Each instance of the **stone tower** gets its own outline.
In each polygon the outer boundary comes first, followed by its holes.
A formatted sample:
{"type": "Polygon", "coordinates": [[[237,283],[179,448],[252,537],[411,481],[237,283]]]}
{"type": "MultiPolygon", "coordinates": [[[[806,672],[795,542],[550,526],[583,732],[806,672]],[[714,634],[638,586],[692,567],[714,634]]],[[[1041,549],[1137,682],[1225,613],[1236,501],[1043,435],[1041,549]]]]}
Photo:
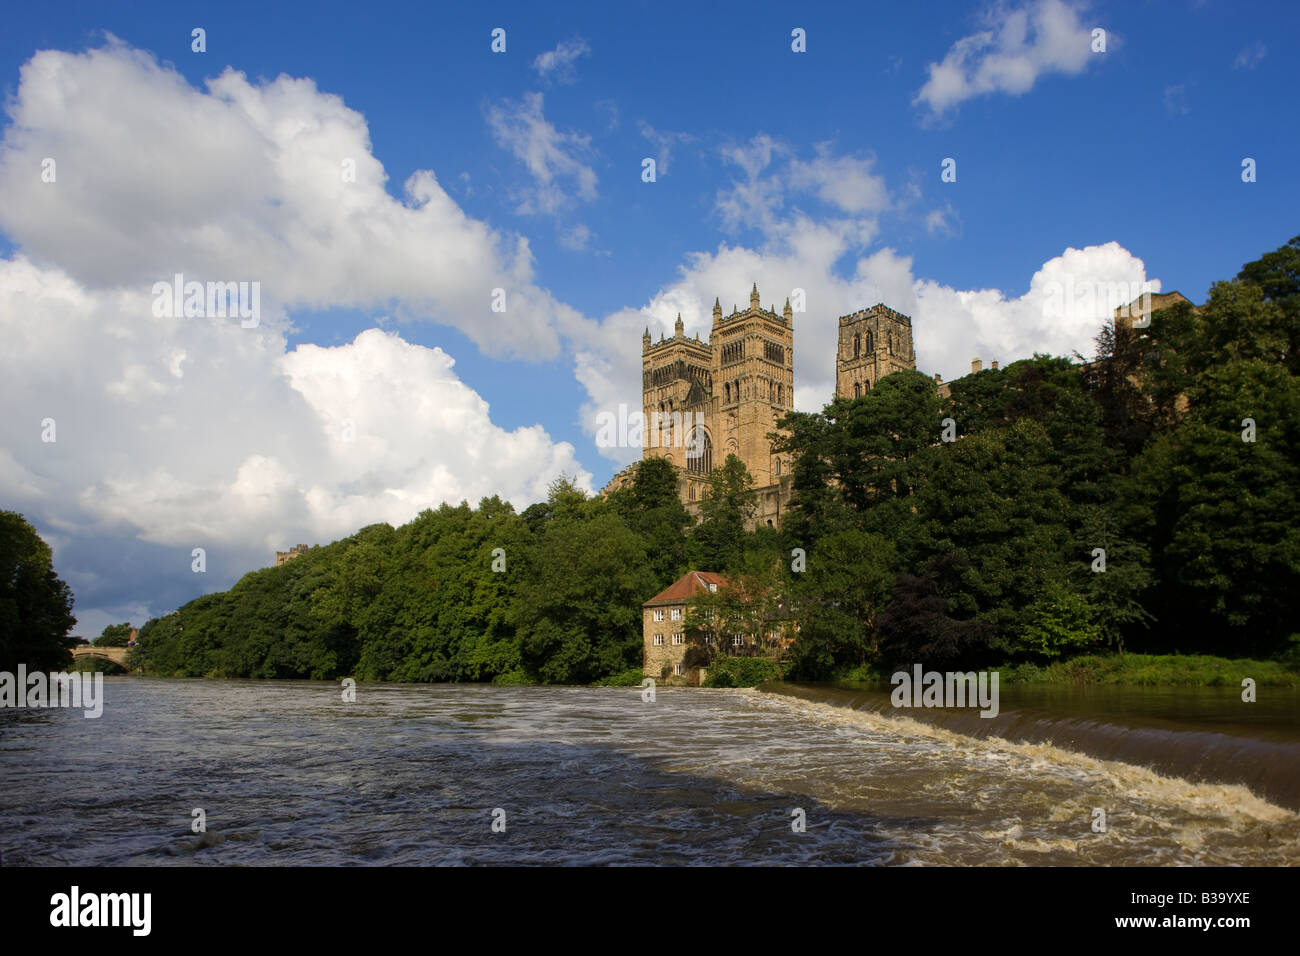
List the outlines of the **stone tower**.
{"type": "Polygon", "coordinates": [[[745,464],[759,488],[775,484],[786,469],[772,455],[768,433],[776,430],[776,421],[793,408],[793,314],[788,298],[782,313],[761,308],[756,283],[750,294],[749,309],[724,316],[719,300],[715,299],[709,343],[685,336],[682,319],[678,317],[672,338],[653,342],[647,330],[643,337],[643,409],[646,423],[642,457],[665,457],[682,469],[682,497],[688,503],[701,499],[710,470],[722,464],[728,454],[736,454],[745,464]]]}
{"type": "Polygon", "coordinates": [[[763,310],[756,285],[751,290],[749,308],[723,317],[719,304],[715,301],[712,330],[714,395],[717,411],[711,426],[715,465],[721,464],[728,454],[736,454],[746,465],[759,489],[774,484],[784,470],[774,458],[767,435],[776,430],[776,421],[793,408],[793,314],[788,298],[780,315],[773,309],[763,310]]]}
{"type": "Polygon", "coordinates": [[[843,398],[859,397],[872,388],[883,377],[896,371],[916,369],[910,317],[894,311],[882,303],[861,311],[840,317],[837,355],[836,396],[843,398]]]}
{"type": "Polygon", "coordinates": [[[688,474],[706,474],[712,466],[707,445],[707,421],[712,411],[713,360],[711,347],[697,338],[689,339],[684,335],[684,324],[678,315],[673,338],[652,342],[648,329],[643,336],[643,409],[645,424],[643,436],[643,458],[664,457],[688,474]],[[704,437],[695,437],[694,425],[705,422],[704,437]],[[693,437],[705,445],[697,455],[692,441],[693,437]]]}

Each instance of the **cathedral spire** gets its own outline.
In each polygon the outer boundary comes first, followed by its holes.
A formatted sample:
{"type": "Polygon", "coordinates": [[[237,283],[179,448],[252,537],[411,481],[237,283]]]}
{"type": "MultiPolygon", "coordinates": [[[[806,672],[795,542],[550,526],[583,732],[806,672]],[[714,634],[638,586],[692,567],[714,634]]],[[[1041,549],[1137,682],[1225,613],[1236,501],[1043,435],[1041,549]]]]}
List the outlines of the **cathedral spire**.
{"type": "Polygon", "coordinates": [[[752,289],[750,299],[750,304],[752,309],[757,310],[760,308],[760,299],[756,283],[755,281],[752,289]]]}
{"type": "Polygon", "coordinates": [[[684,324],[679,312],[676,319],[675,326],[675,337],[680,338],[684,337],[684,324]]]}

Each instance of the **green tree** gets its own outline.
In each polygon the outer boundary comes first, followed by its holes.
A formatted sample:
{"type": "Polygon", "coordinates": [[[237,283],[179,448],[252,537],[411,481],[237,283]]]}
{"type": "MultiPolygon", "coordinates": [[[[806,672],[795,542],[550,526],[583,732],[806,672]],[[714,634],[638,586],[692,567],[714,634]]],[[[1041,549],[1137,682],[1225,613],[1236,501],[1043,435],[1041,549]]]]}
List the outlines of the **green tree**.
{"type": "Polygon", "coordinates": [[[51,550],[21,514],[0,510],[0,670],[14,671],[20,662],[33,670],[56,669],[68,663],[69,649],[77,643],[69,634],[77,619],[71,614],[74,600],[68,586],[53,571],[51,550]]]}
{"type": "Polygon", "coordinates": [[[126,647],[129,641],[132,627],[128,621],[117,625],[107,625],[98,637],[92,641],[92,645],[98,647],[126,647]]]}
{"type": "Polygon", "coordinates": [[[732,454],[709,475],[709,485],[700,503],[699,520],[693,534],[698,562],[702,569],[722,572],[739,568],[744,551],[746,523],[753,518],[757,504],[753,478],[740,458],[732,454]]]}

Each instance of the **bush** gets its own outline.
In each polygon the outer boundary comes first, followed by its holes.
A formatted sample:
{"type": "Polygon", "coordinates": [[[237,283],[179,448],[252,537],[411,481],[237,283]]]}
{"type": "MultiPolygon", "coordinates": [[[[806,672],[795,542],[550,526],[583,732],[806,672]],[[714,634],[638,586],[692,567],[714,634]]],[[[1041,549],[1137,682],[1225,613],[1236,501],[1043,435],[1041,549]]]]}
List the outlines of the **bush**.
{"type": "Polygon", "coordinates": [[[777,662],[762,658],[743,658],[719,657],[709,666],[703,686],[715,688],[752,687],[767,680],[779,680],[783,677],[781,665],[777,662]]]}
{"type": "Polygon", "coordinates": [[[640,687],[645,677],[642,668],[637,667],[628,669],[621,672],[594,681],[594,686],[630,687],[628,686],[640,687]]]}

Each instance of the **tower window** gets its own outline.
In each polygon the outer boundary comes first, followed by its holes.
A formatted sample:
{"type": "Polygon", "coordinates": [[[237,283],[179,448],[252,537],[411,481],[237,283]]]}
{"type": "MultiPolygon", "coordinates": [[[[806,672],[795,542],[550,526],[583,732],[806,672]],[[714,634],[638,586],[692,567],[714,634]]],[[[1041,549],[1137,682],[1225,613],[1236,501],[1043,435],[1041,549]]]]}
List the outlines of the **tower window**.
{"type": "Polygon", "coordinates": [[[866,349],[868,353],[874,352],[874,334],[868,329],[866,340],[866,349]]]}
{"type": "Polygon", "coordinates": [[[856,334],[855,334],[853,342],[853,357],[857,359],[860,355],[861,336],[856,334]]]}
{"type": "Polygon", "coordinates": [[[861,384],[855,381],[854,386],[854,398],[860,398],[862,393],[861,390],[861,384]]]}

